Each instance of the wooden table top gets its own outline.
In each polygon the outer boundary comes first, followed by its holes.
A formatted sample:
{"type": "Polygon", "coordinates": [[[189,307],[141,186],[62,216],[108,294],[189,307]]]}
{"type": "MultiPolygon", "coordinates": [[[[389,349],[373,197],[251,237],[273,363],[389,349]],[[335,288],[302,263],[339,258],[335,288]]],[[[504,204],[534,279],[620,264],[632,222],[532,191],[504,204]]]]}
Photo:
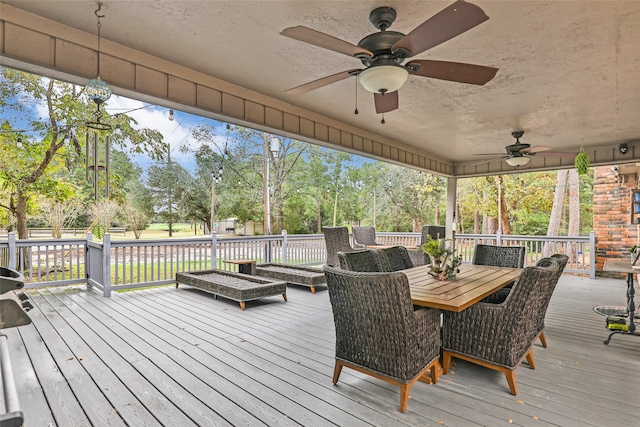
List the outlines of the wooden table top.
{"type": "Polygon", "coordinates": [[[397,245],[365,245],[366,248],[371,249],[382,249],[394,247],[399,246],[403,246],[408,250],[417,250],[419,246],[407,246],[401,245],[395,244],[397,245]]]}
{"type": "MultiPolygon", "coordinates": [[[[614,259],[607,259],[604,264],[603,271],[617,272],[624,273],[640,274],[640,266],[639,264],[636,269],[631,266],[631,259],[626,260],[614,259]]],[[[637,263],[640,264],[640,261],[637,263]]]]}
{"type": "Polygon", "coordinates": [[[459,312],[479,301],[510,283],[514,282],[522,270],[515,268],[496,267],[479,265],[463,264],[455,279],[440,281],[429,275],[430,266],[426,265],[404,270],[409,282],[413,304],[415,305],[459,312]]]}
{"type": "Polygon", "coordinates": [[[256,263],[256,260],[246,259],[233,259],[231,260],[223,260],[223,262],[233,264],[240,264],[238,265],[245,264],[249,264],[256,263]]]}

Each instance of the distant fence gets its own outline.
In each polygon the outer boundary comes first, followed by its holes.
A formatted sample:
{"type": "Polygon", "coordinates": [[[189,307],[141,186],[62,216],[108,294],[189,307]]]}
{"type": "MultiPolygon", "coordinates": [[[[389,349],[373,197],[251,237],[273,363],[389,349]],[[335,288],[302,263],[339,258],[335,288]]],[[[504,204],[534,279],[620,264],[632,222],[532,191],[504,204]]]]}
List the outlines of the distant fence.
{"type": "MultiPolygon", "coordinates": [[[[52,237],[52,228],[28,228],[28,232],[29,238],[52,237]]],[[[76,236],[82,236],[89,231],[85,228],[63,228],[61,232],[63,236],[67,236],[71,235],[76,236]]],[[[123,227],[111,227],[109,231],[112,234],[119,234],[126,235],[126,227],[122,226],[123,227]]],[[[7,233],[0,232],[0,236],[7,236],[7,233]]]]}
{"type": "MultiPolygon", "coordinates": [[[[304,265],[324,264],[327,257],[323,234],[301,235],[288,235],[285,231],[282,235],[262,236],[242,236],[218,238],[215,233],[211,236],[146,240],[112,241],[108,233],[101,242],[94,242],[91,233],[83,238],[17,240],[14,233],[9,233],[6,240],[0,240],[0,264],[20,271],[25,276],[25,288],[66,285],[82,283],[99,289],[108,297],[111,291],[173,283],[177,272],[218,268],[237,272],[237,265],[225,263],[224,260],[251,259],[259,263],[278,263],[304,265]]],[[[460,234],[456,236],[456,247],[464,262],[471,262],[475,245],[479,243],[509,246],[525,246],[527,250],[525,265],[534,265],[540,258],[555,253],[570,254],[570,261],[565,272],[586,274],[595,279],[595,237],[593,233],[584,237],[562,237],[460,234]]],[[[420,243],[420,233],[396,233],[378,232],[378,243],[385,244],[415,246],[420,243]]]]}

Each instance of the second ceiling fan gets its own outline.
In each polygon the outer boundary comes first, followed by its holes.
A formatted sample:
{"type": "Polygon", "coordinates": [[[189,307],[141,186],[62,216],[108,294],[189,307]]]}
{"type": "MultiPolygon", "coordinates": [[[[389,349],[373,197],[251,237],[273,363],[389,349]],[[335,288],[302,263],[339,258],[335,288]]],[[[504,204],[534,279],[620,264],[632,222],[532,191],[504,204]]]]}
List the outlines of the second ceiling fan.
{"type": "Polygon", "coordinates": [[[548,151],[551,148],[544,146],[531,146],[530,144],[520,142],[520,138],[524,135],[524,131],[519,130],[511,133],[512,137],[516,139],[515,143],[505,147],[505,153],[485,153],[480,155],[496,155],[500,156],[482,161],[472,164],[475,165],[501,160],[505,160],[510,166],[519,167],[523,167],[529,164],[532,156],[537,155],[544,157],[571,158],[575,157],[577,153],[548,151]]]}
{"type": "Polygon", "coordinates": [[[463,1],[457,1],[425,21],[406,35],[395,31],[386,31],[396,19],[396,11],[390,7],[378,7],[371,12],[370,21],[379,31],[365,37],[356,45],[304,26],[289,27],[279,34],[359,59],[365,67],[364,69],[352,69],[328,76],[293,88],[285,92],[292,94],[301,94],[355,76],[366,90],[373,93],[377,113],[384,113],[398,109],[398,91],[404,84],[410,75],[470,84],[483,85],[495,77],[498,69],[493,67],[447,61],[425,60],[411,60],[403,65],[405,60],[421,53],[457,36],[490,19],[480,7],[463,1]]]}

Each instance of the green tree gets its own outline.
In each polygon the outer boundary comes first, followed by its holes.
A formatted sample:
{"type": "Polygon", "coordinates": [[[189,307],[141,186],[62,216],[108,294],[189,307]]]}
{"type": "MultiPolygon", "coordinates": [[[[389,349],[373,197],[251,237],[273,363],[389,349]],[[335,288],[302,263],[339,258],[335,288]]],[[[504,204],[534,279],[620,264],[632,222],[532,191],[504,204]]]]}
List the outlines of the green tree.
{"type": "Polygon", "coordinates": [[[169,229],[169,236],[171,237],[173,233],[173,223],[176,222],[179,216],[179,207],[183,196],[187,188],[191,187],[193,179],[187,171],[177,163],[172,161],[169,154],[167,163],[158,163],[149,167],[147,174],[147,185],[151,193],[154,203],[155,212],[163,221],[168,223],[169,229]]]}
{"type": "MultiPolygon", "coordinates": [[[[0,71],[0,95],[3,105],[2,129],[3,133],[0,142],[3,154],[0,164],[0,179],[6,196],[0,206],[16,218],[19,238],[27,238],[27,216],[35,211],[35,196],[64,200],[60,193],[60,181],[54,178],[55,173],[63,168],[70,170],[81,165],[84,158],[84,139],[78,136],[87,133],[86,122],[95,120],[95,105],[84,95],[83,88],[75,85],[3,67],[0,71]],[[41,105],[43,112],[41,118],[29,113],[28,109],[41,105]],[[21,143],[16,142],[21,138],[21,143]]],[[[161,135],[155,130],[134,128],[135,121],[125,114],[121,114],[116,117],[108,117],[104,120],[121,126],[122,136],[113,136],[112,143],[130,152],[147,153],[154,158],[159,158],[164,150],[161,135]]]]}

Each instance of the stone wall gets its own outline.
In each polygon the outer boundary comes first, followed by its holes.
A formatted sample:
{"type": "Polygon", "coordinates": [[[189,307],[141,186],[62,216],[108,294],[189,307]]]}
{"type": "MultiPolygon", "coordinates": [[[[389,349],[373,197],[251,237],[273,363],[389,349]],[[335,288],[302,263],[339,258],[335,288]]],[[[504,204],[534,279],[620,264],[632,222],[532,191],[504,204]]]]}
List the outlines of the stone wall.
{"type": "Polygon", "coordinates": [[[637,174],[619,175],[609,167],[595,167],[594,172],[593,197],[593,228],[596,239],[596,254],[597,276],[620,277],[620,274],[602,272],[605,260],[612,258],[629,258],[629,248],[638,242],[639,230],[640,225],[631,225],[630,220],[630,191],[638,187],[637,174]]]}

